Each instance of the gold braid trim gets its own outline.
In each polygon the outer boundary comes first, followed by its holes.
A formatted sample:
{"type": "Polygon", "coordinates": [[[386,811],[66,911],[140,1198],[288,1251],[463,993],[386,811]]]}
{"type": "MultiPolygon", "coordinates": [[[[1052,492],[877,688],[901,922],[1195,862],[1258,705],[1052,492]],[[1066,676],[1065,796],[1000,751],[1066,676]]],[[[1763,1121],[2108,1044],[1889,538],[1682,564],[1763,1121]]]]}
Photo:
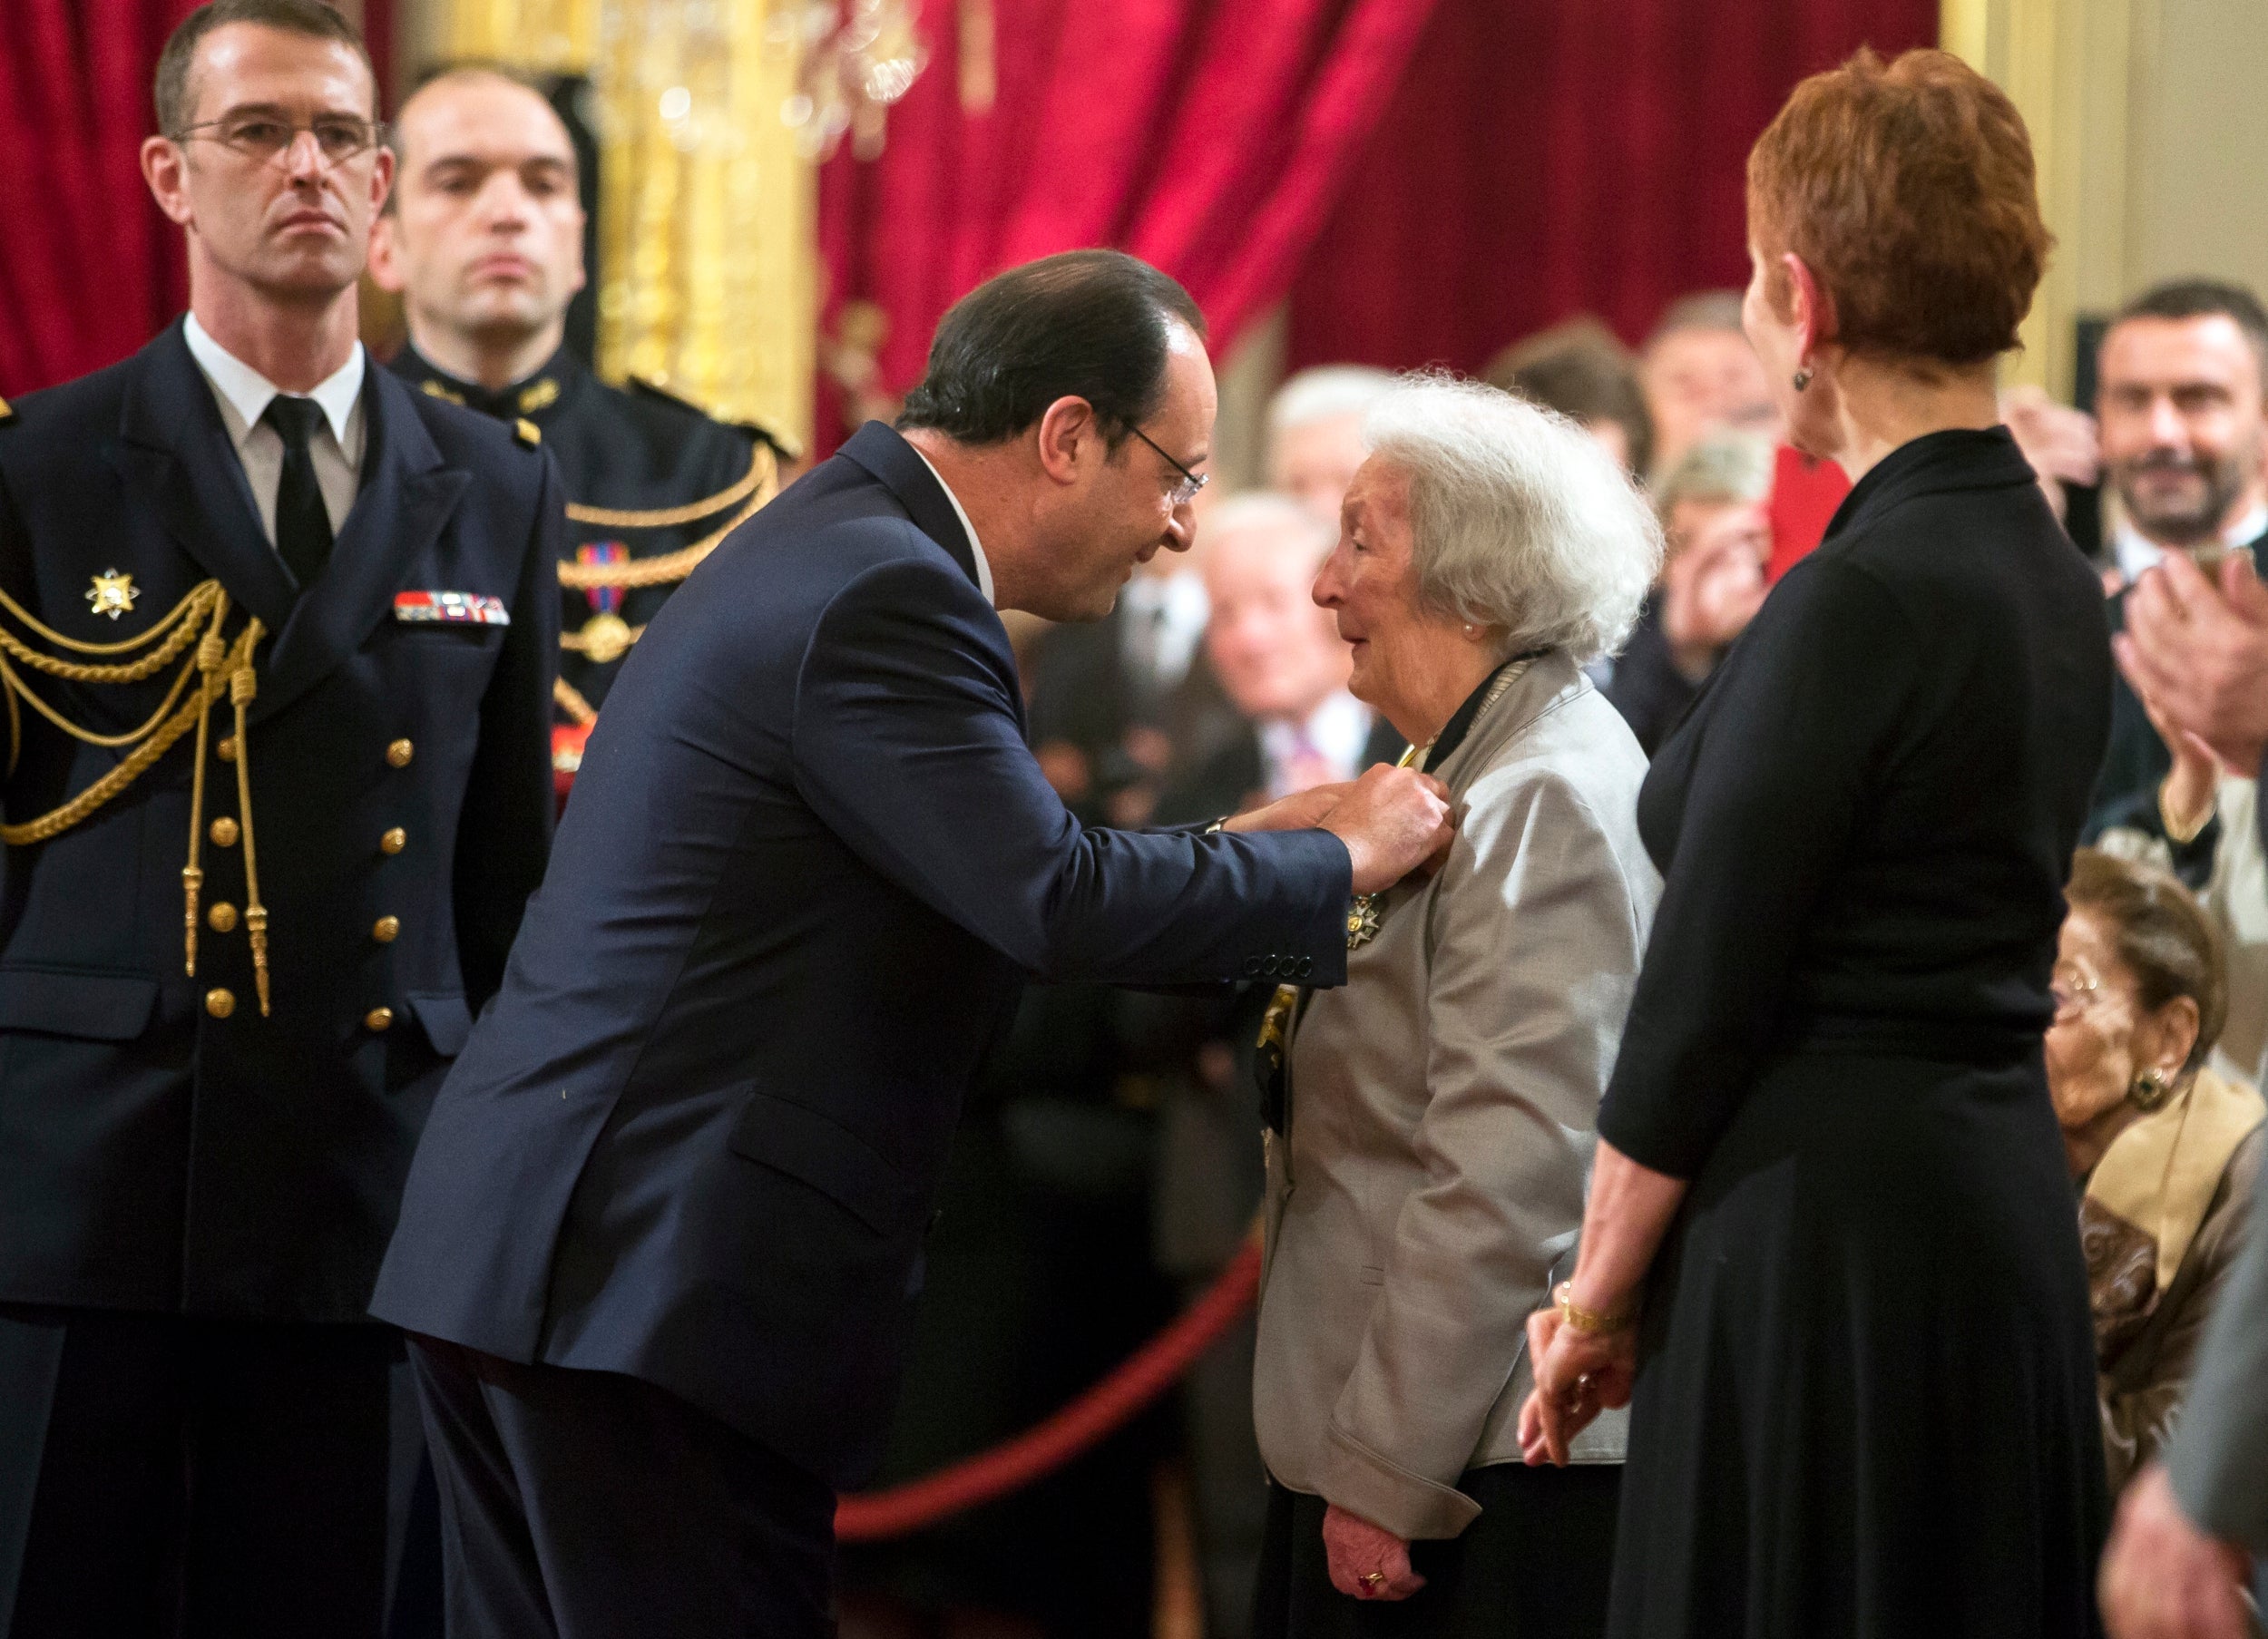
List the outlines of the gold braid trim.
{"type": "Polygon", "coordinates": [[[257,620],[250,621],[227,657],[225,670],[210,676],[191,699],[114,767],[73,798],[48,813],[21,824],[0,825],[0,844],[22,846],[45,841],[83,821],[127,788],[200,719],[228,689],[228,676],[239,669],[249,670],[253,649],[264,630],[257,620]]]}
{"type": "Polygon", "coordinates": [[[748,472],[726,489],[691,503],[664,509],[611,509],[570,502],[565,510],[571,522],[615,528],[661,528],[696,522],[742,501],[768,482],[777,483],[777,459],[770,446],[760,439],[753,444],[748,472]]]}
{"type": "Polygon", "coordinates": [[[191,629],[177,634],[166,656],[135,663],[142,668],[128,676],[129,668],[77,667],[37,654],[0,626],[0,643],[30,665],[73,681],[133,681],[152,674],[195,636],[193,617],[222,594],[219,580],[210,579],[192,588],[174,608],[148,629],[132,638],[111,643],[91,643],[73,639],[45,625],[4,591],[0,591],[0,606],[39,637],[72,652],[91,655],[122,655],[142,649],[182,622],[191,629]]]}
{"type": "Polygon", "coordinates": [[[596,709],[582,693],[563,678],[554,678],[553,700],[579,726],[587,727],[596,723],[598,714],[596,709]]]}

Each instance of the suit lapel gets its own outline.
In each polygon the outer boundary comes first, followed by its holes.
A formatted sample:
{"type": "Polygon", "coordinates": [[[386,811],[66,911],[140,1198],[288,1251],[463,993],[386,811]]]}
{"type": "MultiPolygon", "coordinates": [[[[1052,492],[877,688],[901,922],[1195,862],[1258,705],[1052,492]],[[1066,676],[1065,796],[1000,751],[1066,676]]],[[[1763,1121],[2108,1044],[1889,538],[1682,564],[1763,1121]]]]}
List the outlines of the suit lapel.
{"type": "Polygon", "coordinates": [[[238,456],[208,384],[186,346],[179,321],[144,349],[122,415],[122,441],[112,458],[128,489],[157,515],[180,547],[272,630],[285,623],[296,595],[293,582],[266,537],[238,456]]]}
{"type": "Polygon", "coordinates": [[[963,526],[951,497],[921,454],[895,430],[878,421],[866,423],[838,452],[880,481],[904,508],[912,522],[955,560],[974,585],[979,583],[967,532],[963,526]]]}
{"type": "Polygon", "coordinates": [[[409,563],[435,541],[470,482],[469,473],[445,465],[402,383],[388,372],[373,367],[365,376],[366,444],[360,489],[323,572],[292,609],[272,647],[253,713],[266,718],[286,707],[357,649],[392,606],[392,599],[409,563]]]}

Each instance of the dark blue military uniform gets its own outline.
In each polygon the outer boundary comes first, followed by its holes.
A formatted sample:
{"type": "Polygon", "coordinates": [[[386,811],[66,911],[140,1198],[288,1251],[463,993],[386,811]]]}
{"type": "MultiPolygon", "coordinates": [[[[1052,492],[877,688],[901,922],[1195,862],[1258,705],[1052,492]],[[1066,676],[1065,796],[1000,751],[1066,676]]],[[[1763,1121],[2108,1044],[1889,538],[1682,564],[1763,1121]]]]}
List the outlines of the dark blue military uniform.
{"type": "Polygon", "coordinates": [[[116,1540],[188,1556],[192,1630],[311,1632],[294,1590],[325,1597],[325,1634],[376,1631],[367,1534],[384,1527],[387,1332],[364,1310],[426,1109],[478,1007],[497,987],[525,898],[543,871],[552,808],[547,737],[559,604],[552,578],[563,502],[537,441],[366,372],[360,488],[323,572],[303,591],[270,545],[210,389],[175,327],[122,365],[20,401],[0,429],[0,609],[12,672],[0,907],[0,1631],[134,1631],[163,1577],[116,1540]],[[83,667],[126,665],[167,645],[98,653],[150,636],[187,598],[196,638],[142,678],[57,671],[34,656],[83,667]],[[200,841],[194,976],[190,973],[183,874],[193,829],[200,841]],[[28,695],[117,745],[89,744],[38,713],[28,695]],[[143,749],[150,723],[180,730],[153,761],[143,749]],[[249,620],[265,628],[236,678],[249,620]],[[196,1501],[181,1526],[183,1459],[196,1501]],[[208,679],[219,689],[210,715],[194,705],[208,679]]]}
{"type": "Polygon", "coordinates": [[[628,649],[679,581],[724,532],[768,500],[776,489],[779,461],[795,454],[781,437],[756,426],[724,423],[641,381],[621,389],[603,382],[564,347],[525,380],[492,391],[442,371],[409,345],[392,361],[391,370],[423,393],[513,423],[523,418],[537,427],[560,469],[567,500],[568,527],[562,544],[561,707],[562,720],[574,722],[603,702],[628,649]],[[609,579],[628,573],[633,584],[609,579]]]}

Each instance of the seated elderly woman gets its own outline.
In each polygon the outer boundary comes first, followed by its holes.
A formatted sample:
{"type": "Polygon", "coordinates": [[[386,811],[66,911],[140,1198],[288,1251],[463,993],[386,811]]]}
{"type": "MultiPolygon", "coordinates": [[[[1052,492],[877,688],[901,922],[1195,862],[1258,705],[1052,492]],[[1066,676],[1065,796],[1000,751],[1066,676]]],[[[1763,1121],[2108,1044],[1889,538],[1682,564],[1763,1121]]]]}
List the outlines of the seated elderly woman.
{"type": "Polygon", "coordinates": [[[1369,454],[1344,500],[1342,536],[1314,587],[1354,649],[1352,691],[1391,721],[1450,791],[1459,829],[1441,869],[1351,906],[1347,985],[1307,997],[1280,992],[1263,1045],[1283,1055],[1269,1102],[1267,1238],[1255,1379],[1256,1430],[1273,1485],[1255,1632],[1305,1638],[1374,1631],[1359,1602],[1405,1601],[1395,1633],[1582,1635],[1602,1632],[1621,1451],[1619,1419],[1594,1427],[1566,1471],[1523,1468],[1513,1418],[1530,1383],[1522,1323],[1570,1260],[1601,1100],[1659,888],[1634,820],[1646,760],[1627,727],[1579,668],[1627,633],[1658,563],[1661,537],[1645,502],[1608,454],[1571,422],[1479,385],[1416,377],[1368,413],[1369,454]]]}
{"type": "Polygon", "coordinates": [[[2053,981],[2056,1014],[2046,1038],[2048,1079],[2073,1176],[2084,1191],[2079,1211],[2096,1330],[2104,1438],[2113,1493],[2159,1451],[2182,1398],[2211,1305],[2235,1256],[2261,1161],[2265,1106],[2253,1087],[2221,1076],[2205,1063],[2224,1024],[2226,988],[2223,961],[2205,912],[2173,876],[2091,848],[2077,852],[2053,981]]]}

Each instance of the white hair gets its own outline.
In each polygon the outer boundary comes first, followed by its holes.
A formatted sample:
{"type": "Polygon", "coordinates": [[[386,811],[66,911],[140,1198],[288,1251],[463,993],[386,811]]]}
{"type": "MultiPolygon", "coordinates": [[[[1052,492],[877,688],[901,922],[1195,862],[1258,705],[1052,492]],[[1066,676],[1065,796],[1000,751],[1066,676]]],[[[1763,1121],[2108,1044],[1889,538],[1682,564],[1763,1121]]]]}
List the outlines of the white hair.
{"type": "Polygon", "coordinates": [[[1286,381],[1271,397],[1266,415],[1269,435],[1345,415],[1362,414],[1396,386],[1397,378],[1388,371],[1370,366],[1341,365],[1312,367],[1297,373],[1286,381]]]}
{"type": "Polygon", "coordinates": [[[1435,612],[1499,630],[1502,653],[1563,649],[1579,664],[1620,648],[1663,560],[1663,539],[1652,509],[1623,469],[1576,422],[1494,388],[1439,374],[1407,376],[1368,413],[1364,430],[1373,453],[1407,476],[1418,599],[1435,612]]]}
{"type": "Polygon", "coordinates": [[[1206,512],[1198,526],[1199,555],[1208,557],[1221,542],[1236,535],[1258,534],[1281,538],[1309,551],[1314,563],[1319,564],[1335,544],[1335,531],[1287,496],[1270,491],[1251,491],[1227,498],[1206,512]]]}

